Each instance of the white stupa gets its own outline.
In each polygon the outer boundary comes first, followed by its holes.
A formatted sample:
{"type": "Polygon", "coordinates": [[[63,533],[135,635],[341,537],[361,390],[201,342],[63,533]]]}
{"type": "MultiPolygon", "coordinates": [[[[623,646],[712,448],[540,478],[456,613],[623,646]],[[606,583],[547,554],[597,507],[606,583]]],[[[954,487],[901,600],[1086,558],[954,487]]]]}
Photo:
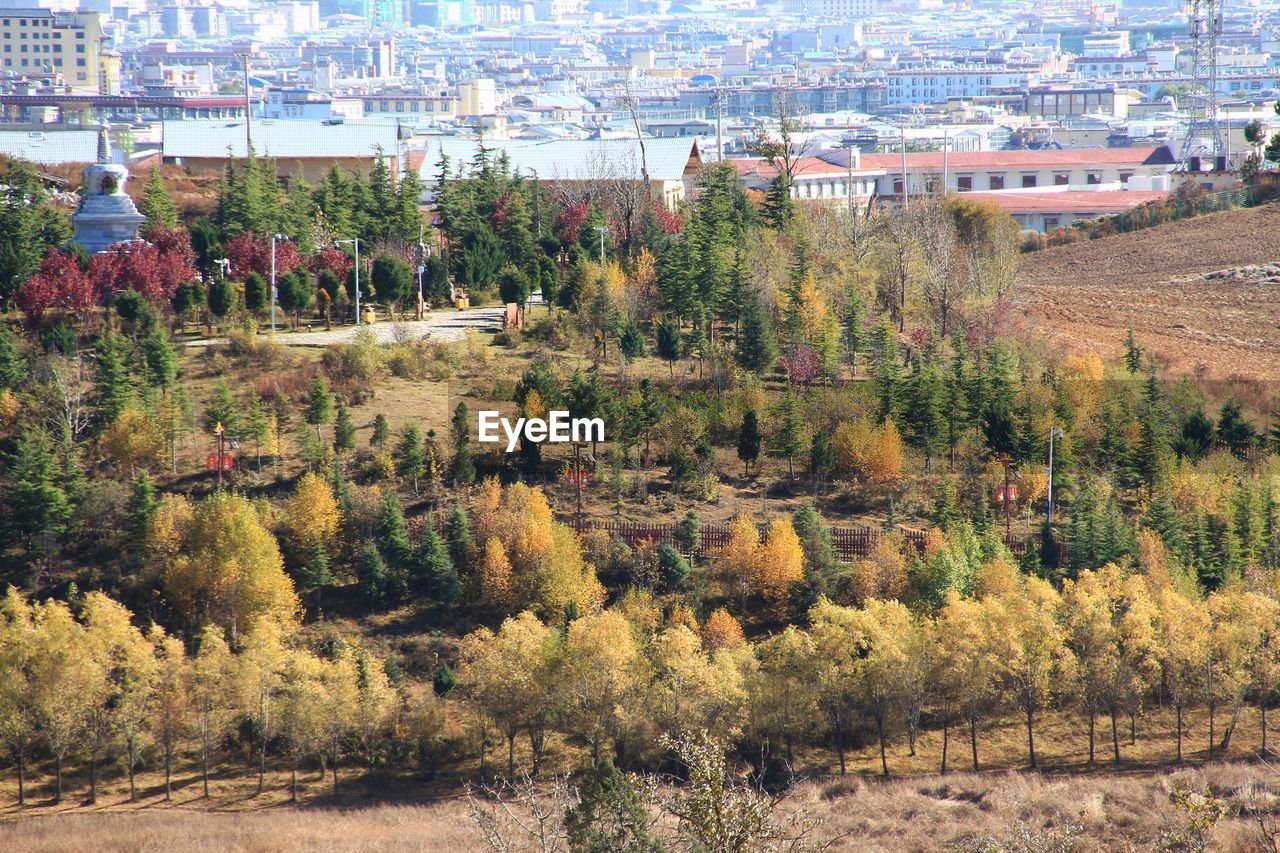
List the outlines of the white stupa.
{"type": "Polygon", "coordinates": [[[74,241],[91,254],[99,253],[114,244],[138,239],[141,226],[147,218],[139,212],[131,198],[124,191],[129,175],[128,169],[121,165],[111,163],[111,152],[108,132],[105,126],[100,129],[98,152],[98,162],[85,168],[83,176],[84,193],[77,212],[69,217],[74,227],[74,241]]]}

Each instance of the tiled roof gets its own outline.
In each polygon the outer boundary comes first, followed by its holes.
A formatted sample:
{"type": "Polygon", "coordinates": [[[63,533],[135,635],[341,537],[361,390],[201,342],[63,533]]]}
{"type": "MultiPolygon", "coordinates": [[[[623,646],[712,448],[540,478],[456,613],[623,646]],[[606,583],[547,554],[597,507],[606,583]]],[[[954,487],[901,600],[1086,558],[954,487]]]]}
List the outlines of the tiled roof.
{"type": "MultiPolygon", "coordinates": [[[[371,157],[381,148],[388,157],[398,154],[397,130],[394,124],[349,122],[330,124],[314,121],[299,121],[254,119],[252,127],[254,153],[281,159],[371,157]]],[[[244,158],[246,151],[246,136],[244,119],[228,120],[164,121],[162,149],[165,157],[226,158],[230,149],[232,156],[244,158]]]]}
{"type": "MultiPolygon", "coordinates": [[[[811,156],[795,158],[793,174],[794,178],[825,176],[842,177],[849,175],[847,167],[824,160],[818,157],[811,156]]],[[[767,160],[756,158],[730,159],[739,177],[756,176],[765,180],[772,180],[777,174],[777,169],[767,160]]],[[[886,171],[883,167],[869,168],[864,155],[859,166],[854,171],[854,175],[881,174],[886,171]]]]}
{"type": "Polygon", "coordinates": [[[982,192],[962,193],[959,197],[969,200],[996,204],[1010,214],[1024,214],[1029,213],[1102,214],[1123,212],[1146,203],[1167,197],[1170,193],[1163,191],[1114,190],[1084,191],[1069,191],[1032,193],[1014,191],[986,193],[982,192]]]}
{"type": "MultiPolygon", "coordinates": [[[[1079,167],[1135,167],[1143,165],[1171,165],[1176,162],[1165,146],[1094,149],[1053,149],[952,152],[946,156],[946,165],[950,171],[1006,169],[1045,169],[1079,167]]],[[[940,152],[907,153],[907,171],[941,171],[944,165],[944,154],[940,152]]],[[[901,169],[902,154],[867,154],[862,157],[862,167],[893,171],[901,169]]]]}

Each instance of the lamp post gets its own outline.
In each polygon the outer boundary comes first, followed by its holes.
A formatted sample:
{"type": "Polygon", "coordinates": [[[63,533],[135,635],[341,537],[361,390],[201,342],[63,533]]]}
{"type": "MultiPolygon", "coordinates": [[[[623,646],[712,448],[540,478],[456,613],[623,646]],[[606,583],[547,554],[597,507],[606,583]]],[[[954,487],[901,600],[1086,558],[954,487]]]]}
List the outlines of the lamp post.
{"type": "Polygon", "coordinates": [[[275,290],[275,243],[289,238],[283,234],[271,234],[271,334],[275,334],[275,301],[280,292],[275,290]]]}
{"type": "Polygon", "coordinates": [[[221,489],[223,480],[222,473],[223,466],[224,434],[224,428],[220,421],[215,426],[214,430],[217,440],[217,455],[216,459],[217,477],[217,488],[221,489]]]}
{"type": "Polygon", "coordinates": [[[600,237],[600,259],[603,263],[605,255],[605,235],[608,230],[607,226],[597,226],[596,229],[599,233],[600,237]]]}
{"type": "Polygon", "coordinates": [[[355,277],[354,283],[355,287],[355,315],[356,325],[361,325],[360,302],[361,298],[360,281],[360,241],[358,237],[353,239],[335,241],[335,245],[339,246],[347,244],[353,244],[355,253],[354,273],[355,277]]]}
{"type": "Polygon", "coordinates": [[[418,293],[416,319],[420,320],[424,319],[425,313],[425,307],[423,287],[423,278],[426,268],[426,261],[430,254],[428,246],[422,238],[421,229],[420,230],[419,253],[419,262],[417,266],[418,293]]]}

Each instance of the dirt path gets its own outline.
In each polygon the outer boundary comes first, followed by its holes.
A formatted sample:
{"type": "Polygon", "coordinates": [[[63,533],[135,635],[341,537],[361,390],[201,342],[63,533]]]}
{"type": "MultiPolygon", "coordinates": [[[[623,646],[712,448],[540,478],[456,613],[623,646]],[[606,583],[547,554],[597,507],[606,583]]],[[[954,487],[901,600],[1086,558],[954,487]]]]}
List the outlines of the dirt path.
{"type": "Polygon", "coordinates": [[[1280,284],[1259,279],[1204,279],[1205,273],[1280,260],[1280,203],[1247,210],[1226,212],[1105,239],[1056,248],[1023,256],[1022,287],[1017,296],[1044,335],[1062,344],[1094,349],[1113,356],[1121,350],[1128,329],[1132,327],[1138,342],[1164,359],[1175,372],[1195,373],[1225,379],[1237,374],[1268,380],[1280,379],[1280,284]]]}
{"type": "MultiPolygon", "coordinates": [[[[398,340],[413,340],[424,337],[447,342],[462,339],[469,327],[481,331],[501,329],[504,308],[498,306],[457,311],[442,308],[430,313],[421,321],[409,320],[398,322],[383,320],[366,327],[373,330],[379,344],[393,343],[398,340]]],[[[277,340],[282,344],[294,346],[324,346],[337,343],[352,343],[360,326],[343,326],[328,330],[290,332],[282,323],[277,334],[277,340]]],[[[224,342],[223,338],[200,338],[186,342],[185,346],[207,346],[224,342]]]]}

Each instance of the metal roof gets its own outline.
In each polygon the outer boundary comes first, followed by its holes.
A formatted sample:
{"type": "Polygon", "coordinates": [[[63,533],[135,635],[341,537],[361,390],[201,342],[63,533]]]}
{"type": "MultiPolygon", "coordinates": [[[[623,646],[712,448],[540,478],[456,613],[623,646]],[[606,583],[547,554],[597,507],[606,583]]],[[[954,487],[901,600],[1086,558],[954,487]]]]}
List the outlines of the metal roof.
{"type": "MultiPolygon", "coordinates": [[[[683,179],[689,159],[697,149],[690,138],[645,138],[643,158],[636,139],[545,140],[529,139],[483,141],[495,159],[504,151],[510,160],[512,171],[544,181],[578,181],[608,178],[641,180],[645,163],[652,181],[679,181],[683,179]]],[[[442,152],[449,157],[451,174],[456,174],[460,166],[467,172],[476,154],[480,140],[457,138],[427,139],[420,174],[425,183],[435,184],[442,152]]]]}
{"type": "MultiPolygon", "coordinates": [[[[255,119],[252,125],[253,146],[256,154],[282,159],[371,157],[380,149],[388,156],[397,155],[397,128],[394,124],[345,122],[332,124],[314,121],[255,119]]],[[[246,136],[244,119],[164,121],[162,150],[164,157],[227,158],[229,148],[232,157],[246,157],[246,136]]]]}
{"type": "Polygon", "coordinates": [[[97,162],[98,130],[72,130],[68,131],[0,131],[0,155],[26,160],[41,165],[83,164],[97,162]]]}

